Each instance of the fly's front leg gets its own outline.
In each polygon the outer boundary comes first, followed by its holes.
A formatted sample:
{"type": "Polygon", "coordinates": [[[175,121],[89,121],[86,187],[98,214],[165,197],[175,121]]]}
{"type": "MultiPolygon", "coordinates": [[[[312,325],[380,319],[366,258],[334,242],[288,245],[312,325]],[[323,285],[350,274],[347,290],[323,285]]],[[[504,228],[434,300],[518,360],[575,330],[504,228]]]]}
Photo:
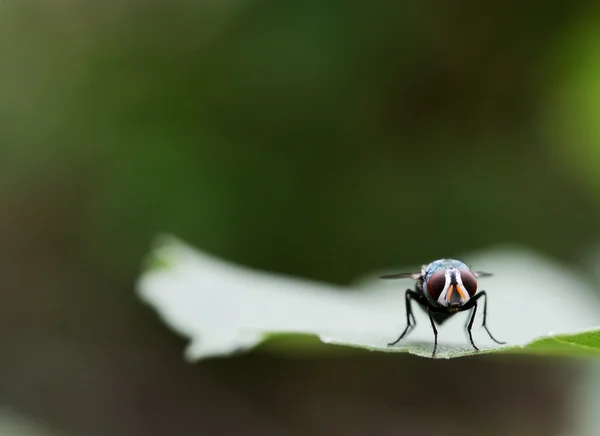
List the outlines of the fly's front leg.
{"type": "Polygon", "coordinates": [[[406,320],[407,324],[404,330],[400,336],[394,341],[388,344],[388,346],[392,346],[396,344],[406,335],[409,330],[416,325],[416,320],[412,311],[411,299],[420,303],[422,298],[418,293],[412,290],[407,289],[405,295],[406,320]],[[412,319],[412,324],[410,323],[412,319]]]}
{"type": "Polygon", "coordinates": [[[469,321],[467,326],[467,330],[471,344],[475,350],[479,351],[479,349],[474,343],[472,336],[472,327],[475,317],[475,315],[477,311],[477,302],[475,301],[469,321]]]}
{"type": "Polygon", "coordinates": [[[507,343],[505,342],[499,341],[495,339],[489,330],[486,324],[487,306],[487,295],[485,291],[481,291],[478,296],[485,296],[484,308],[483,311],[483,321],[482,325],[492,340],[497,343],[503,345],[507,343]]]}
{"type": "Polygon", "coordinates": [[[473,308],[473,311],[471,315],[467,329],[471,343],[475,349],[478,349],[474,344],[472,339],[471,330],[477,308],[477,300],[484,297],[483,320],[482,327],[484,327],[486,331],[492,340],[497,343],[503,345],[507,342],[502,342],[495,339],[489,330],[486,324],[487,312],[487,295],[485,291],[481,291],[473,297],[464,305],[463,310],[468,310],[473,308]]]}

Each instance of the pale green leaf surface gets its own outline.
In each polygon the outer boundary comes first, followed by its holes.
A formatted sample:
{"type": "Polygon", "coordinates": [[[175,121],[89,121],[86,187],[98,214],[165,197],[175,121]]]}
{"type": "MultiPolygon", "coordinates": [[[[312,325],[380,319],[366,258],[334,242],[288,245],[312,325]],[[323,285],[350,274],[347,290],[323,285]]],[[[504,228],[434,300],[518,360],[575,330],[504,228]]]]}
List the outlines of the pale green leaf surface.
{"type": "MultiPolygon", "coordinates": [[[[433,336],[427,317],[417,306],[414,311],[419,325],[395,347],[388,347],[387,343],[395,339],[405,326],[404,290],[415,286],[411,279],[384,281],[376,278],[379,273],[357,281],[351,290],[323,283],[254,270],[219,259],[194,248],[173,237],[162,237],[150,255],[151,268],[144,271],[138,283],[138,296],[156,310],[167,325],[190,340],[185,356],[190,361],[215,356],[223,356],[255,347],[270,335],[278,333],[316,335],[322,342],[388,352],[406,352],[425,357],[431,356],[433,336]]],[[[483,353],[495,351],[577,355],[600,354],[600,303],[593,284],[563,266],[527,250],[506,247],[462,257],[475,269],[493,272],[495,276],[480,279],[480,288],[488,293],[488,327],[497,338],[507,342],[507,346],[497,346],[481,327],[483,307],[479,309],[473,330],[474,340],[483,353]]],[[[462,312],[439,328],[438,358],[460,357],[474,354],[464,329],[467,314],[462,312]]],[[[395,272],[416,270],[430,258],[411,266],[396,268],[395,272]]]]}

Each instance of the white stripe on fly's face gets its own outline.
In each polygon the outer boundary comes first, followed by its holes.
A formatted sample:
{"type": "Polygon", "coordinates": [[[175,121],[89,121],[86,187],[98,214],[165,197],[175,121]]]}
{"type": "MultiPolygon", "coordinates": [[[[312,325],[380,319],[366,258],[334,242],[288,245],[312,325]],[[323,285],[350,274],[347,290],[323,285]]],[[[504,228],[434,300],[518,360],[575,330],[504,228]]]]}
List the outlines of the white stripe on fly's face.
{"type": "MultiPolygon", "coordinates": [[[[448,307],[448,302],[446,298],[447,293],[451,283],[451,274],[454,272],[457,283],[462,289],[465,295],[465,298],[462,297],[461,293],[458,294],[461,295],[461,305],[463,305],[470,299],[470,295],[463,284],[460,272],[458,269],[453,268],[445,270],[445,285],[443,290],[440,294],[437,301],[440,305],[448,307]]],[[[454,291],[458,293],[458,290],[454,291]]]]}

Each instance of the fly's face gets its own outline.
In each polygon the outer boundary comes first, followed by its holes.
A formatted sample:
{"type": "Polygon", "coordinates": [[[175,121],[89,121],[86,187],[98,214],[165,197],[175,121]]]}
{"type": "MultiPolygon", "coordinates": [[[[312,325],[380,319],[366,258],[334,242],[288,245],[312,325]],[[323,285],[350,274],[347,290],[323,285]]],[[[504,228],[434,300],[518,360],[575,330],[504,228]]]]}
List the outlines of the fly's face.
{"type": "Polygon", "coordinates": [[[458,308],[464,305],[470,298],[474,296],[477,290],[477,281],[474,273],[465,265],[464,267],[458,266],[459,267],[436,268],[427,271],[425,275],[423,286],[425,292],[431,300],[436,301],[439,305],[451,308],[458,308]]]}
{"type": "Polygon", "coordinates": [[[417,290],[422,291],[425,295],[431,304],[442,306],[451,309],[457,309],[465,305],[474,296],[477,291],[477,278],[492,275],[489,273],[472,271],[468,265],[461,261],[453,259],[439,259],[427,265],[423,265],[420,273],[402,273],[383,276],[382,278],[411,278],[417,280],[417,290]]]}

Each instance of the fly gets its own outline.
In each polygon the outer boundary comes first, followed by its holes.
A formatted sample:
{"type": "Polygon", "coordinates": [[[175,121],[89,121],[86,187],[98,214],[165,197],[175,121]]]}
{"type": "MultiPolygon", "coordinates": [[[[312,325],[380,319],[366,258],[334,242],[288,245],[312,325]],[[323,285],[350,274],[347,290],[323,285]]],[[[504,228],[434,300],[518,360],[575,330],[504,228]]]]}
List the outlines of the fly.
{"type": "Polygon", "coordinates": [[[413,314],[411,304],[413,300],[428,314],[434,334],[434,346],[432,357],[436,355],[438,332],[435,325],[441,325],[448,319],[456,313],[472,309],[466,328],[471,344],[475,350],[479,351],[473,340],[471,331],[477,309],[479,299],[485,297],[483,308],[483,321],[482,325],[492,340],[499,344],[506,344],[495,339],[486,325],[487,297],[485,290],[477,293],[477,278],[491,276],[491,273],[471,271],[470,267],[461,261],[452,259],[441,259],[422,266],[421,273],[402,273],[382,276],[383,279],[390,279],[411,278],[417,280],[414,290],[407,289],[405,293],[405,299],[407,326],[397,340],[388,344],[389,347],[397,344],[409,331],[416,326],[416,320],[413,314]]]}

